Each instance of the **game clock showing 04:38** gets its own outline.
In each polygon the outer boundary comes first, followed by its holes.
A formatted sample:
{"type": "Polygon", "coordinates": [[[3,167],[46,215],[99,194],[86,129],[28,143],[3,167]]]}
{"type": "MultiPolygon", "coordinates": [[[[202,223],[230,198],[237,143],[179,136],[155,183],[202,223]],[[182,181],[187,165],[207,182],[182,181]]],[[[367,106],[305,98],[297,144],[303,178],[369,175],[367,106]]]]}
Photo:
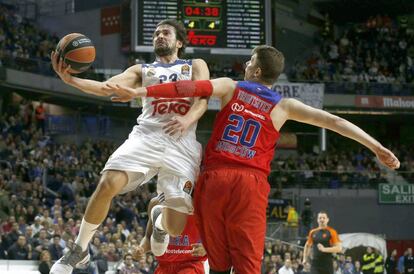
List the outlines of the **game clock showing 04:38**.
{"type": "Polygon", "coordinates": [[[174,18],[183,22],[188,32],[189,47],[186,51],[191,53],[194,49],[210,49],[210,53],[223,54],[242,54],[249,55],[252,48],[261,44],[271,44],[270,0],[191,0],[169,1],[145,0],[135,0],[135,8],[132,9],[132,18],[136,21],[132,22],[132,27],[137,26],[133,33],[133,47],[137,51],[152,51],[152,34],[158,22],[166,18],[174,18]]]}

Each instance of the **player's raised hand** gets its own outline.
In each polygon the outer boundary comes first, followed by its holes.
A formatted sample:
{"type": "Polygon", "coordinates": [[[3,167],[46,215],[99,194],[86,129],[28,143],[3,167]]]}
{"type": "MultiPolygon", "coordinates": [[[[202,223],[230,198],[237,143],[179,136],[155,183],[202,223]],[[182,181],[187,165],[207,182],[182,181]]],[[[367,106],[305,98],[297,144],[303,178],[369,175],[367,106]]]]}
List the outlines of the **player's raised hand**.
{"type": "Polygon", "coordinates": [[[111,97],[111,101],[118,102],[128,102],[138,97],[142,97],[147,95],[147,91],[145,87],[135,89],[117,84],[107,82],[103,88],[103,90],[111,93],[115,96],[111,97]]]}
{"type": "Polygon", "coordinates": [[[398,169],[400,166],[400,162],[396,156],[389,150],[386,148],[382,146],[380,146],[375,152],[376,156],[381,163],[386,166],[392,169],[398,169]]]}
{"type": "Polygon", "coordinates": [[[71,80],[72,76],[69,72],[70,68],[70,65],[68,65],[64,64],[63,59],[59,57],[59,55],[55,52],[57,51],[52,51],[50,58],[51,58],[52,66],[55,72],[56,72],[63,82],[67,83],[71,80]]]}
{"type": "Polygon", "coordinates": [[[190,126],[191,124],[185,116],[175,116],[168,122],[163,127],[165,133],[171,136],[178,134],[180,136],[182,136],[190,126]]]}

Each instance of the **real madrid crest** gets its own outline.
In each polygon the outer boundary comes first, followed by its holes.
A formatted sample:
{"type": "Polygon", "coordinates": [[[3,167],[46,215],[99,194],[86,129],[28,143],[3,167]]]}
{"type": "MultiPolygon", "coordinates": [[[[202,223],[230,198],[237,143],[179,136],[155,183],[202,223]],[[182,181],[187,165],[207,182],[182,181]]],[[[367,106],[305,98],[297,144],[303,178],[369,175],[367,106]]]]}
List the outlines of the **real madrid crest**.
{"type": "Polygon", "coordinates": [[[148,77],[153,77],[156,73],[155,68],[153,67],[149,67],[147,72],[146,75],[148,77]]]}

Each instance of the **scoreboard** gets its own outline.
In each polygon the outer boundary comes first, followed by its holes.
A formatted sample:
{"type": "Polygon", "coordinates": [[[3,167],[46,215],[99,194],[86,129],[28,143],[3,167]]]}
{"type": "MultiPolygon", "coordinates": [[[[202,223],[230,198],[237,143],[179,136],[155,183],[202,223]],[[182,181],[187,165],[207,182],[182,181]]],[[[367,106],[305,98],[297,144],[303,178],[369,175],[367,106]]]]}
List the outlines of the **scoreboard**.
{"type": "Polygon", "coordinates": [[[189,44],[185,52],[191,53],[198,49],[208,50],[213,54],[220,54],[249,55],[253,47],[263,44],[271,45],[271,8],[270,0],[180,0],[176,1],[166,0],[134,0],[131,7],[132,11],[132,47],[135,51],[146,52],[153,52],[152,36],[158,22],[167,18],[171,18],[179,20],[183,22],[187,30],[189,44]]]}

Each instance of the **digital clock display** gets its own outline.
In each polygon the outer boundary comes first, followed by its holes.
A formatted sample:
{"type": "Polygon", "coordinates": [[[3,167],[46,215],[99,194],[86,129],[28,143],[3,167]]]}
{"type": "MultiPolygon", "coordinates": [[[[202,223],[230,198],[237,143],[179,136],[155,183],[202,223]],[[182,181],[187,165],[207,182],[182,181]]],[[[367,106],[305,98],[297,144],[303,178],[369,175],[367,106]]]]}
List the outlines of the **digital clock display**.
{"type": "Polygon", "coordinates": [[[203,6],[199,7],[195,6],[184,6],[184,15],[187,17],[220,17],[220,7],[207,7],[203,6]]]}
{"type": "Polygon", "coordinates": [[[183,22],[188,32],[189,47],[185,50],[190,53],[196,49],[210,49],[210,53],[223,54],[250,54],[252,48],[261,44],[271,44],[271,27],[270,0],[183,0],[177,1],[137,0],[132,0],[132,18],[134,18],[134,22],[132,22],[133,36],[133,48],[137,51],[153,51],[152,44],[152,35],[158,22],[167,18],[172,18],[177,19],[183,22]]]}

